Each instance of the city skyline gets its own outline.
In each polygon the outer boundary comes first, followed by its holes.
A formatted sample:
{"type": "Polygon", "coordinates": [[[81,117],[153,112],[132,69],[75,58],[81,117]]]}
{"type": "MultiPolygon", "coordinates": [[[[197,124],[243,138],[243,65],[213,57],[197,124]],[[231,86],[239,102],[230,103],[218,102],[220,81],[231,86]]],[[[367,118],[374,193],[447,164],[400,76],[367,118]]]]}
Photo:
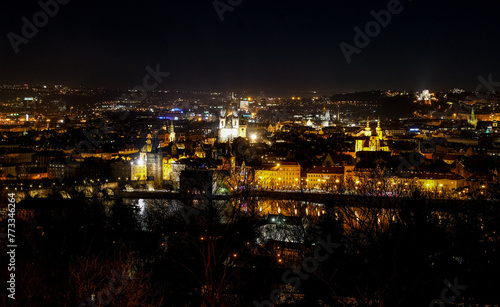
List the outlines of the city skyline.
{"type": "Polygon", "coordinates": [[[495,2],[408,0],[309,1],[217,0],[193,1],[126,1],[12,0],[0,14],[0,114],[0,266],[4,288],[0,306],[142,306],[146,307],[319,306],[407,307],[434,306],[499,306],[500,242],[500,70],[497,60],[499,19],[495,2]]]}
{"type": "Polygon", "coordinates": [[[495,19],[493,4],[483,1],[473,5],[463,2],[400,1],[337,3],[291,1],[286,4],[268,3],[261,1],[232,1],[233,7],[220,6],[224,1],[208,1],[200,4],[176,3],[144,4],[112,1],[106,3],[88,2],[84,4],[72,1],[57,3],[57,10],[50,6],[46,9],[54,13],[44,22],[43,18],[33,37],[13,44],[13,34],[23,36],[22,26],[31,21],[44,8],[38,3],[25,1],[13,4],[1,14],[4,34],[0,50],[0,77],[4,83],[66,84],[71,86],[108,87],[128,88],[141,84],[148,66],[169,73],[157,89],[236,91],[244,90],[276,92],[306,91],[311,90],[333,92],[392,89],[414,91],[429,88],[440,92],[456,87],[473,91],[480,83],[478,76],[500,75],[496,61],[496,53],[499,43],[495,40],[498,23],[495,19]],[[356,27],[366,34],[367,24],[372,34],[366,44],[356,44],[356,27]],[[347,57],[341,46],[342,42],[358,50],[347,57]],[[380,12],[391,5],[394,12],[388,17],[380,12]],[[372,23],[378,19],[378,28],[372,23]]]}

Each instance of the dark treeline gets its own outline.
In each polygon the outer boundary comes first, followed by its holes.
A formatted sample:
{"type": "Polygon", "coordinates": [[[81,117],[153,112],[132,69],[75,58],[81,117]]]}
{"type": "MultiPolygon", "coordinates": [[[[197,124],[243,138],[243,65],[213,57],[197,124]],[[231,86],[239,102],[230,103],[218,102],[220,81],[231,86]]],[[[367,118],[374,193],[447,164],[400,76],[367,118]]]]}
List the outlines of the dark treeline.
{"type": "MultiPolygon", "coordinates": [[[[137,207],[99,193],[92,199],[74,194],[70,200],[57,197],[44,200],[25,200],[19,204],[16,225],[17,254],[16,263],[17,292],[15,306],[273,306],[272,300],[284,306],[421,306],[500,305],[498,296],[500,267],[499,247],[500,207],[498,202],[479,198],[470,200],[466,206],[451,212],[436,212],[418,192],[402,201],[392,210],[371,204],[370,209],[361,208],[348,196],[326,204],[318,215],[307,214],[295,201],[275,200],[280,209],[280,215],[271,215],[278,220],[271,224],[260,203],[246,196],[244,191],[229,200],[213,200],[208,193],[196,190],[179,200],[150,200],[141,213],[137,207]],[[332,253],[319,252],[320,240],[337,244],[332,253]],[[265,239],[263,229],[273,228],[282,240],[265,239]]],[[[393,198],[387,197],[371,198],[366,196],[365,202],[391,202],[393,198]]],[[[7,276],[7,257],[1,256],[2,276],[7,276]]],[[[13,303],[3,295],[0,305],[9,306],[13,303]]],[[[6,245],[2,244],[1,254],[6,256],[6,245]]]]}

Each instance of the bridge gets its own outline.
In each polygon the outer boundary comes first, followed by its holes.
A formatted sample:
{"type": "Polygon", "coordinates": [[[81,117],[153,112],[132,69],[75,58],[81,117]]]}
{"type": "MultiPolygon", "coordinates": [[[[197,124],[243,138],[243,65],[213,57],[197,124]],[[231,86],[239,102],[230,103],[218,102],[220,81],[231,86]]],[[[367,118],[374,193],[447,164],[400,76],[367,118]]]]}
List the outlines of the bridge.
{"type": "MultiPolygon", "coordinates": [[[[203,194],[200,196],[213,200],[247,199],[260,200],[283,200],[298,201],[314,203],[319,203],[331,206],[337,206],[346,205],[353,207],[395,209],[400,208],[400,206],[411,201],[411,198],[407,197],[382,195],[371,195],[367,194],[363,195],[351,193],[343,194],[314,191],[314,192],[299,190],[263,190],[253,189],[225,195],[207,195],[203,194]]],[[[196,195],[175,191],[157,190],[153,191],[145,190],[134,190],[132,191],[123,191],[115,197],[117,198],[148,199],[174,199],[181,200],[196,197],[196,195]]],[[[442,212],[449,212],[464,208],[471,203],[466,199],[426,198],[418,200],[421,202],[425,201],[430,207],[442,212]]]]}

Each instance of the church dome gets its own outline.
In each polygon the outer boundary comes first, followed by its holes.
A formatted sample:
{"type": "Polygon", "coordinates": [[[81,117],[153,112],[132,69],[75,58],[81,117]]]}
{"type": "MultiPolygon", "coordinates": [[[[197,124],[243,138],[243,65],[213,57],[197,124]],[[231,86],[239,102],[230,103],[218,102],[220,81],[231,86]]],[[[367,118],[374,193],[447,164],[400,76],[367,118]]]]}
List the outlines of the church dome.
{"type": "Polygon", "coordinates": [[[146,144],[142,147],[141,152],[152,152],[153,147],[152,142],[152,135],[150,134],[148,134],[146,144]]]}

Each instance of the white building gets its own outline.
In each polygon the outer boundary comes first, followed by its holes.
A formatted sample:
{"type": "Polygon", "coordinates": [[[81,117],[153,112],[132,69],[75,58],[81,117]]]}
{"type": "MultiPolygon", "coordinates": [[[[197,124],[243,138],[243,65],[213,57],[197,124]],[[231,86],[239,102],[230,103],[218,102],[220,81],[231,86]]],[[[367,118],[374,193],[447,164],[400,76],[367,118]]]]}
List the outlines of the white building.
{"type": "Polygon", "coordinates": [[[240,137],[247,138],[247,126],[244,120],[239,118],[238,114],[235,110],[230,114],[226,113],[226,111],[222,109],[219,119],[219,130],[218,134],[220,142],[230,141],[236,138],[240,137]]]}
{"type": "Polygon", "coordinates": [[[322,121],[322,128],[331,126],[331,120],[330,111],[328,110],[327,109],[321,117],[322,121]]]}

